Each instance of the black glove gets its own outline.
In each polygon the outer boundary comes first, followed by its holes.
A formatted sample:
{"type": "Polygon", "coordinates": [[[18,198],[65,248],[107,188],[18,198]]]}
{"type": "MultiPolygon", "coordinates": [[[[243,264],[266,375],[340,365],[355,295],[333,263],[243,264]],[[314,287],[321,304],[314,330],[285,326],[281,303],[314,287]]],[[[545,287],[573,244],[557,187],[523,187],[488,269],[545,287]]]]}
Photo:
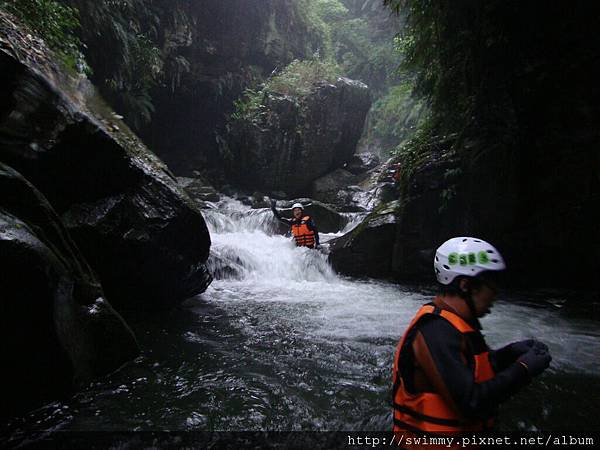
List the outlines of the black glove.
{"type": "Polygon", "coordinates": [[[534,339],[528,339],[526,340],[518,341],[510,344],[503,348],[498,351],[509,355],[514,360],[520,356],[526,353],[533,348],[536,342],[534,339]]]}
{"type": "Polygon", "coordinates": [[[532,348],[535,343],[534,339],[527,339],[509,344],[504,347],[493,352],[490,355],[495,370],[499,372],[503,370],[515,362],[517,358],[526,353],[532,348]]]}
{"type": "Polygon", "coordinates": [[[268,200],[270,201],[271,208],[275,208],[276,204],[276,200],[272,199],[268,200]]]}
{"type": "Polygon", "coordinates": [[[527,370],[530,376],[534,377],[541,374],[546,368],[548,368],[552,359],[546,347],[543,343],[542,346],[537,347],[534,345],[528,352],[524,354],[518,359],[518,363],[522,364],[527,370]]]}
{"type": "Polygon", "coordinates": [[[540,341],[535,340],[533,346],[534,350],[539,351],[543,351],[547,353],[549,353],[549,349],[547,346],[547,345],[540,341]]]}

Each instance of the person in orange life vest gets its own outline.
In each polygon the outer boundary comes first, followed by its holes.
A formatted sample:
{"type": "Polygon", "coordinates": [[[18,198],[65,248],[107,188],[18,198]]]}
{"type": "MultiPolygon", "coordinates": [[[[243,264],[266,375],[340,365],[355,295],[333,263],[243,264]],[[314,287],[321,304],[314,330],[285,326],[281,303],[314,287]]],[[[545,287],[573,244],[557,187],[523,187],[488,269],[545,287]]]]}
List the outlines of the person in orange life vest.
{"type": "Polygon", "coordinates": [[[292,213],[293,217],[290,219],[284,217],[275,209],[275,201],[271,199],[271,208],[276,218],[290,227],[296,246],[312,248],[319,248],[319,234],[316,226],[312,218],[304,213],[304,206],[300,203],[293,204],[292,209],[292,213]]]}
{"type": "Polygon", "coordinates": [[[393,368],[393,432],[407,435],[416,434],[451,435],[470,434],[491,429],[498,405],[522,389],[534,377],[539,375],[549,366],[551,359],[547,345],[532,339],[514,342],[498,350],[491,350],[485,342],[478,319],[489,313],[496,296],[495,274],[505,269],[503,258],[492,245],[478,238],[461,237],[450,239],[437,249],[433,266],[442,291],[433,302],[422,307],[407,329],[396,350],[393,368]]]}

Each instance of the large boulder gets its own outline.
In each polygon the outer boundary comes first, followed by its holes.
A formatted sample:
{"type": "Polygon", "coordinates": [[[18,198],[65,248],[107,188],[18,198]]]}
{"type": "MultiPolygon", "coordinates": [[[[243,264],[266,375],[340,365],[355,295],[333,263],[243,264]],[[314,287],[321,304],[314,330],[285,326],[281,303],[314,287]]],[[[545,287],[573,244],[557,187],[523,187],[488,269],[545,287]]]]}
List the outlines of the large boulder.
{"type": "Polygon", "coordinates": [[[316,85],[308,95],[299,98],[272,92],[265,93],[262,106],[263,113],[254,120],[241,119],[233,122],[226,152],[228,156],[228,168],[232,177],[240,184],[253,189],[258,188],[265,191],[282,191],[290,195],[305,195],[309,192],[312,181],[344,165],[354,154],[371,101],[368,87],[362,83],[340,77],[335,84],[322,83],[316,85]]]}
{"type": "Polygon", "coordinates": [[[66,393],[76,384],[84,383],[93,377],[109,373],[137,355],[138,349],[134,335],[119,315],[106,300],[99,282],[77,248],[55,212],[41,193],[12,169],[0,163],[0,249],[2,321],[2,349],[1,354],[4,378],[2,385],[2,417],[26,411],[55,397],[66,393]]]}
{"type": "Polygon", "coordinates": [[[209,252],[211,238],[199,209],[184,192],[166,166],[137,139],[99,99],[85,79],[64,77],[63,71],[53,63],[54,56],[41,42],[24,33],[5,16],[0,14],[0,83],[3,87],[0,105],[0,159],[18,170],[42,192],[63,220],[80,249],[99,277],[107,294],[117,307],[151,307],[168,305],[204,291],[211,280],[205,265],[209,252]]]}
{"type": "Polygon", "coordinates": [[[356,194],[364,190],[357,185],[366,179],[366,175],[355,175],[344,169],[338,169],[328,174],[319,178],[312,183],[311,190],[312,197],[318,200],[332,205],[341,211],[350,212],[355,212],[364,210],[358,204],[355,198],[356,194]]]}
{"type": "Polygon", "coordinates": [[[392,263],[398,227],[398,214],[400,205],[397,201],[381,206],[367,216],[363,222],[353,230],[341,237],[330,241],[330,251],[329,260],[332,266],[337,272],[352,276],[363,277],[386,278],[392,276],[392,263]]]}

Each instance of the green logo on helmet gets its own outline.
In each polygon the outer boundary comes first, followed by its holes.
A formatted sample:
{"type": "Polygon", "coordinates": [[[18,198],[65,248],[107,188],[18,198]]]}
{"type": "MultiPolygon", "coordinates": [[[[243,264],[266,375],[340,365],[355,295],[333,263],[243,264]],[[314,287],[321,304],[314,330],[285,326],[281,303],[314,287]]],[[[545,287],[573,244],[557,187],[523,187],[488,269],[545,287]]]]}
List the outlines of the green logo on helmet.
{"type": "Polygon", "coordinates": [[[452,265],[456,265],[458,262],[458,253],[450,253],[448,256],[449,264],[452,265]]]}
{"type": "Polygon", "coordinates": [[[460,254],[455,252],[448,254],[448,261],[451,266],[459,264],[462,266],[472,265],[476,265],[478,263],[484,265],[490,262],[489,256],[486,251],[481,251],[476,254],[472,252],[468,253],[462,253],[460,254]]]}
{"type": "Polygon", "coordinates": [[[478,254],[479,262],[481,264],[487,264],[490,262],[488,253],[484,251],[480,251],[478,254]]]}

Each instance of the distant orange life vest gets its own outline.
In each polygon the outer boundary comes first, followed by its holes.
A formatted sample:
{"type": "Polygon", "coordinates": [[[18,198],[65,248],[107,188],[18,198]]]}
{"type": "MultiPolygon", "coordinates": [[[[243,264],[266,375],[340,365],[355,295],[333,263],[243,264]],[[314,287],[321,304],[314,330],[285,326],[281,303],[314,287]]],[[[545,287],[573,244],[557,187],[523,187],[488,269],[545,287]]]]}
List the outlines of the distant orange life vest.
{"type": "Polygon", "coordinates": [[[394,391],[393,395],[394,411],[393,409],[394,433],[427,433],[443,435],[451,435],[488,430],[493,426],[493,419],[467,419],[446,402],[442,396],[433,392],[410,393],[406,390],[399,371],[400,352],[409,333],[421,318],[428,314],[434,314],[438,315],[446,320],[469,340],[476,345],[470,345],[474,362],[473,368],[475,383],[481,383],[492,379],[495,375],[489,359],[489,350],[480,332],[471,326],[459,316],[449,311],[441,309],[433,305],[424,305],[417,313],[404,335],[397,348],[394,361],[393,372],[394,391]]]}
{"type": "Polygon", "coordinates": [[[303,216],[301,221],[292,223],[291,229],[295,242],[297,246],[308,247],[314,247],[316,240],[314,231],[309,229],[307,222],[310,221],[310,216],[303,216]]]}

